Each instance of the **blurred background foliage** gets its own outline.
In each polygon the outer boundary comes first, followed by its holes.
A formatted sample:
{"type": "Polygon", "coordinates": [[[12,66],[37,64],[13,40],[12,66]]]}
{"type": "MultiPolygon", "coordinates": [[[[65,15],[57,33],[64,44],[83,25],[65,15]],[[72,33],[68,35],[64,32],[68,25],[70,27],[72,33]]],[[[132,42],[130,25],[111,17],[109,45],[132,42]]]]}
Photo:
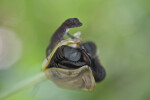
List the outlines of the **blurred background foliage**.
{"type": "Polygon", "coordinates": [[[36,74],[41,72],[42,63],[45,57],[45,52],[46,48],[49,44],[50,38],[55,30],[60,26],[62,22],[68,18],[75,17],[79,18],[83,25],[82,27],[69,30],[71,34],[78,31],[82,32],[83,41],[94,41],[99,49],[99,57],[102,63],[106,70],[107,74],[106,79],[102,82],[97,84],[95,91],[91,92],[87,92],[63,89],[58,87],[50,81],[46,81],[28,89],[19,92],[7,98],[6,100],[128,100],[150,100],[150,52],[150,1],[148,0],[0,0],[0,90],[36,74]]]}

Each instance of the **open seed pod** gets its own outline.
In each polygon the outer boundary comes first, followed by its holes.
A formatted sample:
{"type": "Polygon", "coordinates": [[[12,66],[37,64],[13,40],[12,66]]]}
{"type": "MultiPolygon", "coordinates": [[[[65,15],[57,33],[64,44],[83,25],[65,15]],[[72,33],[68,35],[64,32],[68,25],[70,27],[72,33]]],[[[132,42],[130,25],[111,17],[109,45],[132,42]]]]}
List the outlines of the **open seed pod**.
{"type": "Polygon", "coordinates": [[[55,83],[57,85],[63,88],[75,89],[80,90],[91,91],[93,90],[95,86],[95,81],[92,72],[91,68],[83,62],[79,62],[78,59],[80,59],[81,55],[80,53],[78,54],[75,53],[79,53],[73,50],[73,48],[78,48],[81,44],[81,38],[79,33],[74,35],[75,38],[74,39],[68,38],[70,39],[63,40],[59,43],[58,44],[51,53],[49,57],[48,56],[48,61],[44,63],[43,70],[48,79],[49,79],[55,83]],[[60,65],[59,67],[60,62],[55,62],[55,64],[52,63],[58,59],[65,59],[67,58],[68,57],[68,58],[70,62],[67,60],[61,60],[61,62],[67,62],[66,66],[64,65],[60,65]],[[62,51],[60,54],[59,50],[62,46],[63,47],[65,48],[62,50],[64,54],[64,57],[67,57],[65,58],[61,58],[60,56],[62,56],[62,51]],[[67,55],[68,51],[69,52],[72,51],[72,55],[67,55]],[[75,64],[73,63],[73,66],[69,63],[72,62],[76,62],[75,64]],[[77,67],[76,65],[77,63],[77,67]]]}

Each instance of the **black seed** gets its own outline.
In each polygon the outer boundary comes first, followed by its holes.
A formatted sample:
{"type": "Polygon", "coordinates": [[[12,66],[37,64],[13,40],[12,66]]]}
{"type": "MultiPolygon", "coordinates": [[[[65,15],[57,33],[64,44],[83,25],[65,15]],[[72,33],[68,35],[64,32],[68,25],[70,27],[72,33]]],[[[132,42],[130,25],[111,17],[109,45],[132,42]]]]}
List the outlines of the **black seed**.
{"type": "Polygon", "coordinates": [[[71,47],[65,46],[63,49],[63,51],[64,57],[71,61],[79,61],[81,57],[81,52],[80,51],[76,49],[71,47]]]}

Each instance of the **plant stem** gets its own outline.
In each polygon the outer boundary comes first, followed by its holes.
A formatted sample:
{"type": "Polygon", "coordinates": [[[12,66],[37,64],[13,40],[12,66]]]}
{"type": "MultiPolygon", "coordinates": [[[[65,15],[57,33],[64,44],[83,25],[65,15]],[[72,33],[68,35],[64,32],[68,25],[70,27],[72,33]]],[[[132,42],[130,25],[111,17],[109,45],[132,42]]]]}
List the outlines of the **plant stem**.
{"type": "Polygon", "coordinates": [[[0,92],[0,100],[1,100],[17,92],[27,88],[31,86],[33,86],[47,79],[46,78],[46,77],[44,73],[42,72],[28,79],[14,85],[8,88],[3,91],[0,92]]]}

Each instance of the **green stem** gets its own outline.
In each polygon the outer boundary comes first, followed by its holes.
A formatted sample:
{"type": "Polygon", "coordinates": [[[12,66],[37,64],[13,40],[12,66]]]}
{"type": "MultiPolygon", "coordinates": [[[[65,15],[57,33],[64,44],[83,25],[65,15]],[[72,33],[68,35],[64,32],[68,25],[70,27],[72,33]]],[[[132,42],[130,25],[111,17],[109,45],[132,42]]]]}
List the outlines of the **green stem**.
{"type": "Polygon", "coordinates": [[[31,86],[33,86],[47,79],[46,78],[46,77],[44,73],[42,72],[28,79],[16,84],[15,85],[8,88],[3,91],[0,92],[0,100],[1,100],[19,91],[27,88],[31,86]]]}

